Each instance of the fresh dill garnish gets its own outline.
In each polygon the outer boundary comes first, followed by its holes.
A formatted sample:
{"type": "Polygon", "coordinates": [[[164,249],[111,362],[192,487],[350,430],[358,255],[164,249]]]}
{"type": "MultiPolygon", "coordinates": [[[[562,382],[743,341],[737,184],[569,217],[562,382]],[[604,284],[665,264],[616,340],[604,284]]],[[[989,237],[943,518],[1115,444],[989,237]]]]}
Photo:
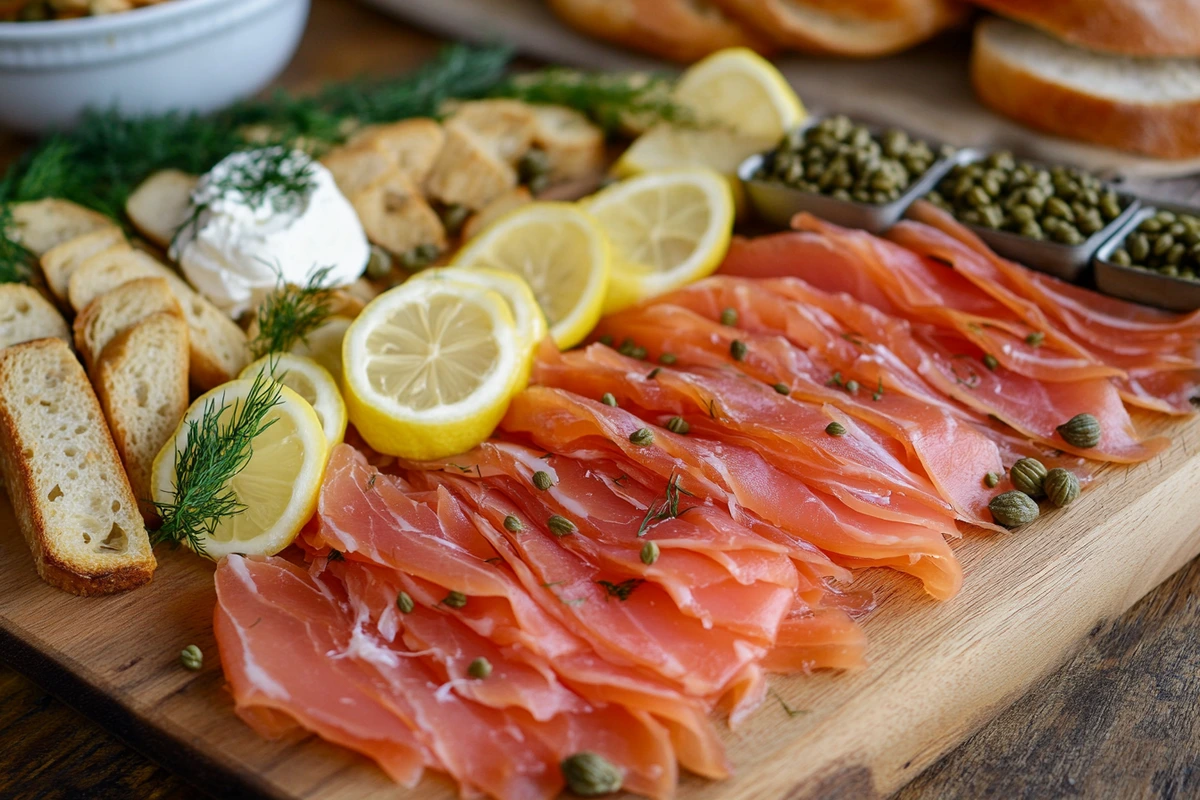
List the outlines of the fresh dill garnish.
{"type": "Polygon", "coordinates": [[[679,484],[679,477],[673,473],[669,479],[664,498],[661,502],[652,502],[649,507],[645,516],[640,525],[637,534],[638,538],[643,536],[654,523],[668,519],[678,517],[690,509],[686,508],[680,510],[680,495],[695,496],[690,492],[684,489],[679,484]]]}
{"type": "Polygon", "coordinates": [[[0,283],[16,283],[27,282],[33,273],[34,256],[18,242],[11,232],[14,224],[10,207],[0,204],[0,283]]]}
{"type": "Polygon", "coordinates": [[[859,347],[865,347],[865,341],[860,333],[853,332],[844,332],[839,335],[847,341],[859,347]]]}
{"type": "Polygon", "coordinates": [[[275,213],[282,214],[294,211],[312,193],[316,180],[314,162],[308,155],[284,146],[273,146],[247,152],[245,157],[233,161],[219,179],[209,178],[198,191],[193,192],[190,213],[172,236],[171,251],[175,250],[178,240],[190,230],[193,236],[200,220],[218,199],[239,200],[247,206],[255,207],[269,205],[275,213]]]}
{"type": "Polygon", "coordinates": [[[691,110],[672,100],[672,79],[662,75],[639,73],[592,73],[564,68],[551,68],[510,77],[491,92],[493,96],[506,97],[536,104],[550,104],[571,107],[587,116],[610,135],[630,125],[643,128],[659,121],[684,126],[692,126],[697,123],[691,110]]]}
{"type": "Polygon", "coordinates": [[[166,542],[175,545],[185,541],[198,554],[205,555],[204,537],[212,536],[220,522],[243,512],[246,508],[227,484],[248,465],[252,457],[254,439],[271,426],[275,420],[265,420],[270,411],[281,402],[281,385],[264,372],[257,374],[245,398],[228,405],[223,396],[206,401],[200,419],[187,420],[187,442],[175,455],[175,476],[170,501],[153,503],[163,521],[162,527],[150,534],[152,545],[166,542]]]}
{"type": "Polygon", "coordinates": [[[844,384],[842,375],[839,371],[834,373],[826,382],[825,385],[831,387],[843,388],[844,384]]]}
{"type": "Polygon", "coordinates": [[[615,597],[624,602],[641,584],[645,582],[644,579],[633,578],[619,583],[614,583],[603,580],[594,581],[605,589],[608,597],[615,597]]]}
{"type": "Polygon", "coordinates": [[[884,394],[884,389],[882,381],[882,377],[879,377],[877,387],[875,391],[872,396],[873,401],[877,402],[883,398],[884,394]]]}
{"type": "Polygon", "coordinates": [[[772,688],[771,693],[779,703],[782,708],[788,716],[793,718],[807,713],[806,710],[793,708],[776,692],[772,688]]]}
{"type": "Polygon", "coordinates": [[[332,267],[323,267],[313,272],[305,286],[301,287],[284,283],[281,276],[276,288],[259,306],[256,313],[257,333],[249,345],[254,358],[260,358],[271,353],[288,352],[297,342],[304,341],[310,333],[323,324],[332,312],[332,290],[324,285],[332,267]]]}

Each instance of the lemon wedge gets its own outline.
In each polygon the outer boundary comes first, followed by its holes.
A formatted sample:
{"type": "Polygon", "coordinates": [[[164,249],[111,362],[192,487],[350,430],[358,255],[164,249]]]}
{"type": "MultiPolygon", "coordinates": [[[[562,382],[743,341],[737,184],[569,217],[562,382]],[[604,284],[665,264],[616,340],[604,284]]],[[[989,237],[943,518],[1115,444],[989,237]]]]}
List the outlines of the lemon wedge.
{"type": "Polygon", "coordinates": [[[614,174],[623,177],[653,170],[703,165],[720,173],[730,181],[736,200],[740,203],[740,184],[736,177],[737,168],[749,156],[773,147],[785,133],[804,120],[806,113],[799,99],[786,80],[768,60],[745,48],[733,48],[720,51],[698,62],[683,73],[674,90],[673,99],[693,110],[700,126],[692,128],[660,123],[635,140],[613,167],[614,174]]]}
{"type": "Polygon", "coordinates": [[[322,324],[292,346],[291,351],[294,355],[310,358],[328,371],[340,385],[342,373],[342,344],[343,338],[352,321],[349,317],[336,315],[328,318],[322,324]]]}
{"type": "MultiPolygon", "coordinates": [[[[288,546],[315,511],[328,453],[325,434],[313,407],[293,390],[280,386],[279,402],[267,412],[262,430],[252,439],[252,452],[244,467],[225,484],[243,508],[241,512],[218,519],[211,533],[200,533],[206,555],[214,559],[234,553],[249,555],[273,555],[288,546]]],[[[222,409],[217,423],[226,429],[243,408],[256,382],[239,378],[207,392],[191,405],[176,431],[157,456],[152,467],[152,496],[157,503],[174,503],[176,499],[176,459],[186,448],[192,423],[199,424],[208,409],[222,409]]]]}
{"type": "Polygon", "coordinates": [[[728,184],[717,172],[694,168],[651,172],[611,185],[587,201],[586,206],[600,224],[611,244],[613,256],[612,275],[604,313],[612,313],[646,299],[680,287],[711,274],[720,265],[730,245],[734,216],[734,200],[728,184]]]}
{"type": "Polygon", "coordinates": [[[561,350],[571,347],[582,341],[596,324],[602,312],[610,273],[609,244],[595,219],[580,207],[569,203],[543,202],[528,204],[502,217],[464,247],[451,263],[455,267],[491,269],[518,275],[529,285],[548,322],[550,335],[561,350]]]}
{"type": "Polygon", "coordinates": [[[295,392],[312,406],[321,424],[327,444],[331,448],[342,441],[347,424],[347,412],[338,386],[331,374],[313,359],[289,353],[267,355],[247,366],[238,377],[244,379],[252,379],[262,371],[295,392]]]}
{"type": "Polygon", "coordinates": [[[409,281],[373,299],[353,322],[343,341],[343,382],[350,419],[368,444],[378,452],[416,460],[440,458],[466,451],[487,439],[499,422],[531,358],[505,299],[494,291],[471,283],[443,279],[409,281]]]}

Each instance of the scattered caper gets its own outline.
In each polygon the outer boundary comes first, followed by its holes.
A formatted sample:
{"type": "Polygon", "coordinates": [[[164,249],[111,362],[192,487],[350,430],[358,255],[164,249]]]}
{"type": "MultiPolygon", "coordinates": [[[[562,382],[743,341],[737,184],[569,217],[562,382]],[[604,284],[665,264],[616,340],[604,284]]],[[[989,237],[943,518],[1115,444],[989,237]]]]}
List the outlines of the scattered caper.
{"type": "Polygon", "coordinates": [[[997,523],[1007,528],[1016,528],[1038,519],[1039,509],[1036,502],[1023,492],[1014,490],[1003,493],[992,499],[989,503],[989,509],[997,523]]]}
{"type": "Polygon", "coordinates": [[[1061,508],[1071,503],[1080,495],[1080,485],[1078,479],[1074,474],[1063,468],[1056,468],[1049,471],[1044,482],[1044,490],[1046,495],[1055,506],[1061,508]]]}

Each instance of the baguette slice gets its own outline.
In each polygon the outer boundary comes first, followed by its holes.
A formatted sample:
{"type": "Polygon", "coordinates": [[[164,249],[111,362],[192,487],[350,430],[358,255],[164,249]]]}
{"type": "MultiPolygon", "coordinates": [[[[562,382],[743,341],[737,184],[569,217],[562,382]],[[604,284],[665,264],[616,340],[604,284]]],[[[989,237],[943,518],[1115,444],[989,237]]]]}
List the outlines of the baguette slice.
{"type": "Polygon", "coordinates": [[[31,549],[39,576],[51,585],[79,595],[105,594],[130,589],[149,582],[156,565],[147,533],[98,402],[85,373],[66,342],[52,338],[25,343],[0,351],[0,469],[19,525],[31,549]]]}
{"type": "Polygon", "coordinates": [[[68,326],[62,316],[54,306],[34,288],[25,284],[0,284],[0,349],[21,343],[51,337],[70,341],[68,326]]]}
{"type": "Polygon", "coordinates": [[[191,204],[191,194],[199,180],[197,176],[177,170],[168,169],[154,173],[142,182],[126,201],[125,210],[131,221],[141,234],[160,247],[167,248],[180,226],[187,220],[191,204]]]}
{"type": "Polygon", "coordinates": [[[589,35],[676,61],[691,62],[723,48],[745,46],[764,53],[772,48],[771,40],[704,0],[549,0],[549,6],[567,24],[589,35]]]}
{"type": "Polygon", "coordinates": [[[41,267],[50,291],[60,303],[66,304],[69,278],[71,274],[86,260],[91,257],[114,247],[123,249],[128,246],[124,233],[119,227],[113,225],[98,229],[66,241],[46,251],[40,258],[41,267]]]}
{"type": "Polygon", "coordinates": [[[957,0],[716,0],[717,4],[731,15],[771,37],[777,44],[806,53],[866,58],[885,56],[905,50],[966,19],[968,7],[957,0]]]}
{"type": "Polygon", "coordinates": [[[378,148],[345,146],[332,151],[322,158],[321,162],[331,173],[339,189],[345,197],[352,198],[374,183],[398,169],[397,161],[391,154],[378,148]]]}
{"type": "Polygon", "coordinates": [[[188,406],[188,328],[181,315],[174,311],[161,311],[149,315],[113,339],[100,355],[94,373],[97,394],[134,494],[138,498],[143,518],[149,523],[158,522],[158,515],[151,501],[151,474],[153,461],[163,446],[173,435],[188,406]]]}
{"type": "Polygon", "coordinates": [[[531,147],[536,129],[536,121],[532,106],[519,101],[508,99],[488,99],[459,103],[446,121],[446,128],[464,127],[473,133],[498,157],[514,166],[531,147]]]}
{"type": "Polygon", "coordinates": [[[190,372],[192,384],[197,388],[207,390],[235,378],[250,360],[245,334],[232,320],[194,290],[175,272],[148,254],[137,250],[106,252],[92,258],[78,268],[69,281],[68,295],[72,306],[80,313],[95,298],[131,280],[146,277],[161,277],[167,280],[182,310],[190,332],[190,372]]]}
{"type": "Polygon", "coordinates": [[[979,98],[989,107],[1024,124],[1065,137],[1164,158],[1186,158],[1200,155],[1200,61],[1185,59],[1141,59],[1096,53],[1066,44],[1035,29],[1003,19],[989,18],[977,24],[971,60],[971,78],[979,98]]]}
{"type": "Polygon", "coordinates": [[[169,282],[164,277],[145,277],[129,281],[97,297],[74,319],[74,339],[77,351],[82,355],[89,374],[95,376],[94,366],[109,343],[145,318],[160,312],[172,313],[183,319],[183,312],[169,282]]]}
{"type": "Polygon", "coordinates": [[[445,143],[425,183],[425,190],[429,196],[447,205],[458,204],[473,210],[481,209],[494,199],[517,185],[518,177],[513,167],[499,156],[486,141],[464,125],[447,126],[445,143]]]}
{"type": "Polygon", "coordinates": [[[347,143],[346,147],[352,150],[372,150],[385,154],[393,166],[414,182],[420,184],[428,175],[444,143],[445,135],[441,125],[431,118],[415,118],[388,124],[368,126],[357,133],[347,143]]]}
{"type": "Polygon", "coordinates": [[[11,208],[15,231],[14,236],[21,245],[38,257],[60,244],[93,231],[114,226],[114,221],[105,215],[67,200],[50,198],[13,204],[11,208]]]}
{"type": "Polygon", "coordinates": [[[977,4],[1002,15],[1039,28],[1066,42],[1092,50],[1135,56],[1168,57],[1200,57],[1200,0],[1052,0],[973,0],[977,4]]]}
{"type": "Polygon", "coordinates": [[[604,132],[579,112],[562,106],[539,105],[532,107],[535,121],[534,144],[546,153],[551,168],[550,177],[553,182],[574,180],[600,174],[604,171],[605,153],[604,132]]]}

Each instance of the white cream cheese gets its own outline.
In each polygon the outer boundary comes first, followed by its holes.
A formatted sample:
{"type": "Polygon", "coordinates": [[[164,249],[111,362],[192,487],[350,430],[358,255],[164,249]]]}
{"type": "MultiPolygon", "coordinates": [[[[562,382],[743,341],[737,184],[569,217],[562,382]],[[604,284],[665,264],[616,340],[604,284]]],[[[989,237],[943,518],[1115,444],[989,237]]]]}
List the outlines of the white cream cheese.
{"type": "Polygon", "coordinates": [[[355,211],[337,187],[329,170],[302,152],[271,148],[235,153],[225,158],[200,180],[192,195],[193,220],[182,228],[170,252],[193,287],[234,318],[256,307],[280,281],[303,286],[317,269],[330,268],[323,286],[343,286],[351,283],[363,273],[369,256],[369,244],[355,211]],[[296,184],[306,188],[296,192],[296,184]]]}

